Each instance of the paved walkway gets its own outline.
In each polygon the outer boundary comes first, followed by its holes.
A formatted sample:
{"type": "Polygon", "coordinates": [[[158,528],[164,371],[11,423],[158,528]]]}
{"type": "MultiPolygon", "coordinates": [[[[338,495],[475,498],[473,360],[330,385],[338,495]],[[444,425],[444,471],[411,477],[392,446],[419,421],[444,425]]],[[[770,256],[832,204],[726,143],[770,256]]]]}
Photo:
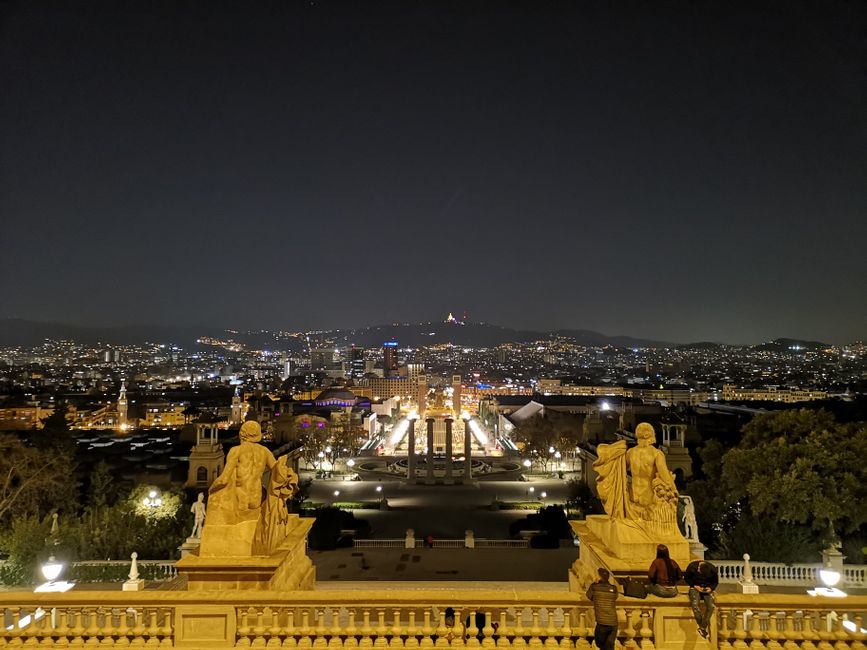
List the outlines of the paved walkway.
{"type": "MultiPolygon", "coordinates": [[[[456,549],[426,548],[408,549],[350,548],[331,551],[308,551],[316,567],[317,583],[368,581],[403,582],[444,581],[546,582],[567,584],[568,580],[568,569],[578,556],[578,549],[574,547],[557,549],[456,549]]],[[[343,588],[338,585],[324,588],[343,588]]]]}

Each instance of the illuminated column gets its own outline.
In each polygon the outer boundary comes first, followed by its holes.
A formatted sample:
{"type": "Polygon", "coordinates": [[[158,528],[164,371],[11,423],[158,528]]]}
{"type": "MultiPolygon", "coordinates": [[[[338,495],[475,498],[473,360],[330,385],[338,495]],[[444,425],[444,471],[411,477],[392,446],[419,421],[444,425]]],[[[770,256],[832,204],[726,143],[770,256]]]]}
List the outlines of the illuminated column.
{"type": "Polygon", "coordinates": [[[417,388],[417,402],[419,417],[424,418],[426,410],[426,403],[428,388],[426,378],[426,376],[422,375],[418,377],[417,388]]]}
{"type": "Polygon", "coordinates": [[[427,483],[435,483],[433,467],[434,455],[434,424],[435,420],[431,417],[426,419],[427,427],[427,483]]]}
{"type": "Polygon", "coordinates": [[[461,375],[452,375],[453,399],[453,411],[456,417],[459,417],[462,411],[461,396],[461,375]]]}
{"type": "Polygon", "coordinates": [[[465,456],[464,467],[464,482],[470,482],[472,479],[472,462],[471,455],[472,451],[471,442],[471,432],[469,424],[469,419],[464,419],[464,452],[465,456]]]}
{"type": "Polygon", "coordinates": [[[414,481],[416,476],[415,438],[415,419],[411,418],[409,419],[408,434],[408,470],[407,477],[408,481],[414,481]]]}
{"type": "Polygon", "coordinates": [[[453,462],[452,458],[453,448],[453,442],[452,438],[453,432],[453,419],[449,417],[445,419],[446,431],[446,439],[445,452],[446,456],[445,475],[445,483],[452,483],[452,466],[453,462]]]}

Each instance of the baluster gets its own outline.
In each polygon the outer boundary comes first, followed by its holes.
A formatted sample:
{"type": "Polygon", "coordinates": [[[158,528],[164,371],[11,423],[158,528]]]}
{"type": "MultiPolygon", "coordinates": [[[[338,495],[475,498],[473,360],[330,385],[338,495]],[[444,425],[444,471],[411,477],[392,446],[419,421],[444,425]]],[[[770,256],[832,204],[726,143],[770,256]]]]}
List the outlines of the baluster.
{"type": "Polygon", "coordinates": [[[388,631],[389,639],[388,647],[396,650],[400,650],[405,647],[404,640],[405,630],[402,625],[401,618],[401,611],[399,608],[395,608],[393,614],[392,625],[388,631]]]}
{"type": "Polygon", "coordinates": [[[139,609],[132,609],[133,621],[132,638],[130,642],[130,646],[140,647],[145,645],[145,629],[143,620],[144,614],[143,610],[139,609]]]}
{"type": "Polygon", "coordinates": [[[370,625],[370,610],[363,610],[362,626],[360,632],[362,637],[359,642],[358,648],[369,648],[373,647],[373,640],[370,638],[373,631],[370,625]]]}
{"type": "Polygon", "coordinates": [[[297,647],[301,649],[308,649],[312,648],[312,640],[310,637],[312,630],[310,623],[310,610],[304,607],[301,611],[301,624],[299,630],[300,637],[298,640],[297,647]]]}
{"type": "Polygon", "coordinates": [[[466,646],[469,648],[476,648],[480,647],[480,643],[477,637],[479,630],[475,622],[476,610],[470,609],[468,616],[468,624],[465,630],[466,636],[466,646]]]}
{"type": "Polygon", "coordinates": [[[250,610],[246,609],[240,610],[239,615],[239,623],[236,634],[237,638],[236,645],[240,647],[250,647],[251,643],[250,635],[251,633],[251,628],[249,624],[250,610]]]}
{"type": "Polygon", "coordinates": [[[783,637],[785,640],[783,643],[783,650],[798,650],[799,647],[796,641],[798,637],[798,633],[795,626],[795,618],[793,612],[785,612],[783,623],[783,637]]]}
{"type": "MultiPolygon", "coordinates": [[[[38,645],[42,648],[53,648],[55,644],[54,637],[58,635],[57,610],[53,608],[44,610],[44,614],[40,620],[40,627],[38,645]]],[[[3,645],[2,639],[0,639],[0,645],[3,645]]]]}
{"type": "Polygon", "coordinates": [[[766,634],[768,641],[767,646],[768,650],[782,650],[782,646],[779,642],[779,639],[783,637],[783,629],[781,629],[781,619],[778,613],[774,612],[769,612],[767,621],[768,627],[766,634]]]}
{"type": "Polygon", "coordinates": [[[15,607],[8,608],[10,613],[11,625],[7,630],[7,636],[8,640],[6,644],[9,647],[19,647],[23,645],[21,637],[24,633],[21,624],[21,608],[15,607]]]}
{"type": "Polygon", "coordinates": [[[513,639],[512,647],[517,650],[524,650],[528,647],[525,638],[527,631],[524,626],[524,622],[525,608],[515,607],[515,614],[514,637],[513,639]]]}
{"type": "Polygon", "coordinates": [[[504,610],[500,610],[500,622],[497,630],[498,636],[496,644],[498,648],[510,648],[511,646],[510,637],[513,633],[508,624],[507,619],[507,612],[504,610]]]}
{"type": "Polygon", "coordinates": [[[640,626],[639,634],[641,638],[640,644],[641,650],[653,650],[655,647],[653,640],[653,630],[650,624],[650,610],[641,610],[640,617],[640,626]]]}
{"type": "Polygon", "coordinates": [[[588,639],[589,635],[589,629],[587,623],[588,609],[581,609],[579,612],[578,619],[579,623],[577,628],[574,632],[576,638],[575,641],[575,646],[576,650],[589,650],[591,647],[590,643],[588,639]]]}
{"type": "Polygon", "coordinates": [[[547,608],[547,623],[544,631],[545,639],[544,644],[546,648],[557,648],[559,645],[557,639],[558,631],[554,624],[555,614],[555,610],[552,608],[547,608]]]}
{"type": "Polygon", "coordinates": [[[625,637],[625,641],[621,645],[628,650],[637,650],[637,645],[634,640],[635,632],[633,621],[633,619],[635,609],[630,608],[623,610],[623,625],[618,626],[622,631],[620,636],[625,637]]]}
{"type": "Polygon", "coordinates": [[[409,648],[414,649],[419,647],[418,637],[419,629],[416,624],[416,614],[415,610],[410,610],[408,613],[408,624],[406,630],[405,648],[409,648]]]}
{"type": "Polygon", "coordinates": [[[328,634],[325,623],[325,610],[320,610],[314,614],[316,615],[317,623],[315,633],[315,637],[313,641],[312,647],[322,649],[326,648],[328,644],[328,634]]]}
{"type": "Polygon", "coordinates": [[[55,639],[52,644],[54,647],[63,648],[67,647],[69,642],[68,638],[69,630],[69,611],[65,608],[61,608],[52,611],[52,620],[55,627],[54,633],[55,639]]]}
{"type": "Polygon", "coordinates": [[[758,613],[753,612],[749,619],[749,624],[748,635],[751,640],[749,646],[753,650],[763,650],[764,646],[761,640],[764,636],[762,631],[760,628],[760,617],[758,613]]]}
{"type": "Polygon", "coordinates": [[[100,607],[97,611],[97,622],[102,621],[101,625],[99,625],[100,647],[105,648],[113,647],[116,643],[115,638],[118,630],[114,624],[114,610],[111,608],[100,607]]]}
{"type": "Polygon", "coordinates": [[[268,619],[268,625],[266,629],[266,634],[267,638],[266,647],[275,648],[281,646],[281,629],[279,625],[279,609],[268,606],[265,609],[268,619]]]}
{"type": "Polygon", "coordinates": [[[733,648],[737,648],[739,650],[744,650],[748,647],[744,640],[747,636],[747,633],[744,628],[744,618],[746,614],[741,614],[736,610],[732,610],[734,621],[734,630],[732,635],[734,639],[733,648]]]}
{"type": "Polygon", "coordinates": [[[814,641],[818,639],[818,635],[815,633],[812,615],[808,612],[804,610],[802,619],[803,625],[802,636],[803,640],[800,645],[800,650],[817,650],[814,641]]]}
{"type": "Polygon", "coordinates": [[[853,621],[855,626],[855,630],[847,635],[846,639],[851,639],[851,650],[867,650],[867,645],[865,645],[863,641],[867,638],[867,633],[863,632],[863,618],[860,614],[853,617],[853,621]]]}
{"type": "Polygon", "coordinates": [[[340,626],[340,608],[331,607],[331,626],[328,630],[328,647],[332,650],[337,650],[343,647],[343,640],[339,636],[344,633],[340,626]]]}
{"type": "Polygon", "coordinates": [[[146,632],[147,639],[145,645],[151,647],[157,647],[160,645],[158,636],[160,632],[160,628],[157,624],[157,611],[155,607],[151,609],[147,610],[149,622],[146,632]]]}
{"type": "Polygon", "coordinates": [[[542,630],[539,623],[539,619],[540,615],[539,608],[535,608],[531,610],[531,626],[529,630],[530,638],[528,643],[528,647],[531,650],[538,650],[543,647],[540,637],[542,630]]]}
{"type": "Polygon", "coordinates": [[[849,650],[849,645],[846,641],[848,635],[847,634],[845,629],[842,625],[843,621],[841,617],[836,617],[833,621],[832,629],[831,631],[836,639],[833,646],[835,650],[849,650]]]}
{"type": "Polygon", "coordinates": [[[23,630],[24,639],[23,646],[39,646],[38,637],[41,634],[44,623],[44,611],[39,608],[35,608],[30,610],[30,622],[23,630]],[[43,611],[43,615],[37,619],[37,617],[40,611],[43,611]]]}
{"type": "Polygon", "coordinates": [[[430,648],[434,647],[434,643],[432,637],[434,633],[434,629],[431,624],[431,611],[426,609],[423,613],[422,637],[419,644],[419,648],[430,648]]]}
{"type": "Polygon", "coordinates": [[[358,630],[356,623],[356,613],[354,609],[348,613],[348,624],[344,641],[344,648],[358,648],[358,642],[357,638],[358,630]]]}
{"type": "Polygon", "coordinates": [[[289,648],[297,648],[297,629],[295,623],[295,615],[296,613],[294,608],[290,608],[286,614],[286,619],[287,623],[284,634],[285,634],[282,644],[282,647],[289,648]]]}
{"type": "Polygon", "coordinates": [[[372,646],[379,649],[388,648],[388,629],[385,620],[385,613],[384,609],[377,609],[377,624],[375,630],[376,637],[372,646]]]}
{"type": "Polygon", "coordinates": [[[732,636],[731,619],[731,612],[728,610],[717,609],[718,624],[717,629],[717,642],[719,650],[731,650],[733,646],[730,641],[732,636]]]}
{"type": "Polygon", "coordinates": [[[830,617],[828,612],[821,612],[819,615],[819,624],[818,635],[820,640],[817,646],[819,650],[833,650],[833,646],[831,645],[830,640],[835,637],[830,630],[832,618],[830,617]]]}
{"type": "Polygon", "coordinates": [[[571,627],[571,612],[564,609],[563,614],[563,622],[558,633],[560,637],[559,646],[562,650],[570,650],[575,647],[572,638],[573,631],[571,627]]]}
{"type": "Polygon", "coordinates": [[[266,643],[265,635],[266,629],[264,623],[264,619],[265,613],[263,609],[255,608],[255,624],[252,628],[252,635],[251,647],[258,648],[265,647],[266,643]]]}
{"type": "Polygon", "coordinates": [[[484,648],[492,648],[497,647],[493,637],[495,630],[492,621],[493,616],[492,612],[489,611],[484,613],[485,619],[485,624],[482,630],[483,638],[480,645],[484,648]]]}
{"type": "Polygon", "coordinates": [[[440,611],[438,616],[437,625],[435,630],[436,640],[434,643],[434,647],[449,647],[449,641],[446,637],[449,635],[450,631],[445,624],[445,615],[444,611],[440,611]]]}
{"type": "Polygon", "coordinates": [[[82,622],[83,612],[80,608],[79,609],[74,610],[74,625],[71,631],[71,638],[69,642],[69,647],[80,647],[84,646],[84,641],[83,636],[85,632],[85,629],[82,622]]]}
{"type": "Polygon", "coordinates": [[[84,632],[85,640],[84,645],[89,647],[98,646],[99,644],[99,630],[96,619],[97,617],[97,613],[95,609],[88,609],[85,614],[87,625],[84,632]]]}

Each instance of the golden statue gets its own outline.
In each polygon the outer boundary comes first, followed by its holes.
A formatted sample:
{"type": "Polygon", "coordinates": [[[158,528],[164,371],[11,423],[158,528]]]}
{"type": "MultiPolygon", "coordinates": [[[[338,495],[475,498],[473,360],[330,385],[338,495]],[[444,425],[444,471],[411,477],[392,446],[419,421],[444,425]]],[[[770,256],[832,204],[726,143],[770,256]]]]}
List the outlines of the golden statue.
{"type": "Polygon", "coordinates": [[[261,427],[256,421],[248,421],[243,424],[240,431],[240,444],[229,451],[225,467],[220,475],[211,486],[207,522],[205,529],[219,525],[233,525],[245,522],[257,522],[250,552],[254,555],[268,555],[276,549],[286,536],[289,517],[285,502],[298,491],[298,477],[287,464],[285,456],[275,460],[271,451],[258,443],[262,438],[261,427]],[[267,469],[271,472],[263,504],[262,476],[267,469]]]}
{"type": "Polygon", "coordinates": [[[598,460],[592,464],[598,475],[597,482],[598,495],[610,519],[637,526],[652,534],[663,534],[678,531],[676,518],[678,501],[678,493],[674,483],[674,476],[667,468],[664,453],[652,446],[655,441],[655,432],[649,423],[640,423],[636,430],[637,446],[627,450],[625,439],[612,444],[602,444],[597,447],[598,460]]]}

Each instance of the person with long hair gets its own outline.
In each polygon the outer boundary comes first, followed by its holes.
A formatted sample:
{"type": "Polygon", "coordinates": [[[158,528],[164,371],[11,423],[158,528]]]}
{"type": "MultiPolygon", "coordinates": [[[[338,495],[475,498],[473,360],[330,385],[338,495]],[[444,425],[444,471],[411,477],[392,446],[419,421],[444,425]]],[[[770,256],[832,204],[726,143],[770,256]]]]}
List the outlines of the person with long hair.
{"type": "Polygon", "coordinates": [[[661,543],[657,547],[656,557],[649,567],[648,572],[649,583],[646,590],[653,595],[665,598],[675,597],[678,593],[676,583],[682,579],[682,572],[677,562],[670,558],[669,547],[661,543]]]}

